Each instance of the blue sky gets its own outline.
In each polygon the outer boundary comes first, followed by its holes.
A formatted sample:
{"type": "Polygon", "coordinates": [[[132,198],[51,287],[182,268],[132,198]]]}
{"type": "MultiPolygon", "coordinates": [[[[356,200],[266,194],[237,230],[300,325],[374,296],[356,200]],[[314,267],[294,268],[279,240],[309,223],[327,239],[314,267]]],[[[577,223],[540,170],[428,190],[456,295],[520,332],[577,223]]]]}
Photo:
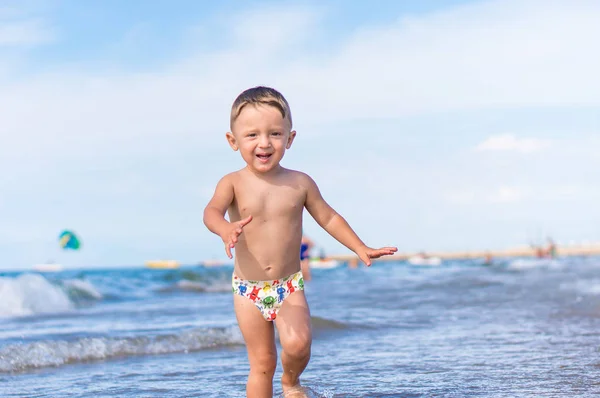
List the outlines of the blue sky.
{"type": "MultiPolygon", "coordinates": [[[[401,251],[504,248],[542,240],[548,234],[563,243],[600,240],[600,78],[600,55],[596,50],[599,33],[600,3],[593,1],[504,0],[500,1],[380,1],[376,2],[258,1],[207,2],[185,1],[89,1],[29,0],[1,2],[0,17],[0,268],[25,268],[51,258],[68,266],[140,265],[147,259],[170,258],[191,264],[208,258],[225,258],[220,240],[202,226],[202,211],[221,175],[244,166],[239,155],[231,151],[224,138],[231,101],[245,88],[261,84],[277,87],[290,101],[298,136],[283,165],[308,172],[318,183],[326,199],[346,218],[365,241],[372,246],[397,245],[401,251]],[[84,246],[79,253],[63,253],[57,247],[57,234],[66,227],[80,233],[84,246]]],[[[348,252],[307,216],[305,230],[328,253],[348,252]]]]}

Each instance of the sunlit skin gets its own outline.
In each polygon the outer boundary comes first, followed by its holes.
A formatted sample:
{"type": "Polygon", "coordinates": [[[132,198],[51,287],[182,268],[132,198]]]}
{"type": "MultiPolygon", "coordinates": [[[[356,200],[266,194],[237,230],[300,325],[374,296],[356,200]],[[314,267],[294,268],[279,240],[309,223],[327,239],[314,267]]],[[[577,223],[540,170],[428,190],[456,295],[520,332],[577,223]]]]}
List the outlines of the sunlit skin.
{"type": "MultiPolygon", "coordinates": [[[[234,273],[244,280],[275,280],[292,274],[300,270],[300,247],[302,235],[302,217],[304,207],[321,227],[336,239],[355,253],[369,267],[373,259],[397,252],[395,247],[372,248],[365,245],[342,217],[323,199],[315,182],[305,173],[283,168],[280,164],[286,150],[290,148],[296,136],[289,121],[276,107],[248,104],[243,108],[226,137],[231,149],[239,151],[247,166],[223,177],[217,185],[214,195],[204,210],[204,221],[209,230],[222,238],[228,258],[232,258],[232,251],[235,247],[234,273]],[[229,222],[224,218],[226,211],[229,216],[229,222]]],[[[250,365],[246,397],[272,397],[272,381],[276,363],[276,352],[273,323],[265,321],[259,310],[245,297],[234,295],[234,306],[238,322],[246,343],[250,365]]],[[[279,333],[282,350],[283,377],[281,381],[284,392],[290,393],[299,386],[299,377],[309,361],[312,337],[309,310],[304,293],[301,289],[287,297],[275,321],[279,333]]]]}

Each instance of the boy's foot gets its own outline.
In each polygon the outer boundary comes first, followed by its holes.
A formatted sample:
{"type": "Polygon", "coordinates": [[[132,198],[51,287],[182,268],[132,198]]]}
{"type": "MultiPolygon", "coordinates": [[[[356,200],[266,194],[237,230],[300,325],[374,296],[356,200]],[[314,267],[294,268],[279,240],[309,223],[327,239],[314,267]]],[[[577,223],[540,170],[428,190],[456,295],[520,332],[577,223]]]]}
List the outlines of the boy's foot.
{"type": "Polygon", "coordinates": [[[297,385],[289,388],[283,387],[283,397],[286,398],[308,398],[308,394],[307,396],[305,389],[299,384],[297,385]]]}

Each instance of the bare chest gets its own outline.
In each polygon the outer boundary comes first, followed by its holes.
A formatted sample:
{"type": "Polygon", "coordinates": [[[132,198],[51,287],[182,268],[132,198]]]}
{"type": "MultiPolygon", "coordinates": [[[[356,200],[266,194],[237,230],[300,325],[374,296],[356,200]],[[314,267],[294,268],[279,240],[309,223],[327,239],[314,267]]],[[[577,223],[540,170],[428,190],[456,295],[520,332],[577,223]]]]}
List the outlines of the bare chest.
{"type": "Polygon", "coordinates": [[[241,187],[236,193],[235,207],[241,219],[251,215],[255,218],[261,218],[266,221],[271,219],[284,217],[292,217],[302,212],[305,203],[306,193],[301,188],[287,185],[268,185],[264,186],[247,184],[241,187]]]}

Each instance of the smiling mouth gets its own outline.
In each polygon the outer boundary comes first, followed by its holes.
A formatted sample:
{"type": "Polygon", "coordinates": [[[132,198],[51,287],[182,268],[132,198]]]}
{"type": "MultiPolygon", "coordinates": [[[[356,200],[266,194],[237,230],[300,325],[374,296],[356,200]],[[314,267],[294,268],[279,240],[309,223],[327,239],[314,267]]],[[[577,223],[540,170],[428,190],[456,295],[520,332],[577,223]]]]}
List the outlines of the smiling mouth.
{"type": "Polygon", "coordinates": [[[268,160],[271,156],[271,154],[258,154],[256,155],[259,159],[264,160],[268,160]]]}

